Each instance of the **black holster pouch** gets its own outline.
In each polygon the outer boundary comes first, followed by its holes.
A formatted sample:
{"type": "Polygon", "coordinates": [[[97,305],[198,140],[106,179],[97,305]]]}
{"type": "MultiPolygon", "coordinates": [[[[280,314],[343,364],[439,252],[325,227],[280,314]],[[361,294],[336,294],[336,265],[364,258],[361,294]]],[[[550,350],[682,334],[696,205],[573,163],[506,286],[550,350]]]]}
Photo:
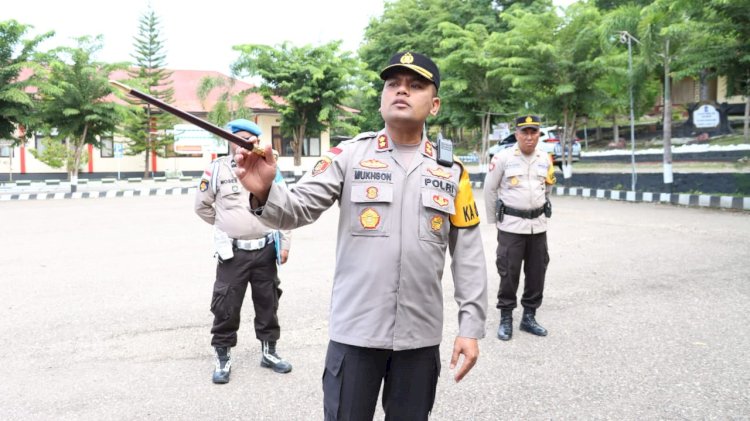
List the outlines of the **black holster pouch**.
{"type": "Polygon", "coordinates": [[[505,211],[504,203],[499,199],[497,199],[496,204],[496,218],[498,222],[503,222],[505,211]]]}
{"type": "Polygon", "coordinates": [[[544,215],[548,218],[550,218],[552,214],[552,206],[550,201],[548,200],[547,199],[544,205],[544,215]]]}

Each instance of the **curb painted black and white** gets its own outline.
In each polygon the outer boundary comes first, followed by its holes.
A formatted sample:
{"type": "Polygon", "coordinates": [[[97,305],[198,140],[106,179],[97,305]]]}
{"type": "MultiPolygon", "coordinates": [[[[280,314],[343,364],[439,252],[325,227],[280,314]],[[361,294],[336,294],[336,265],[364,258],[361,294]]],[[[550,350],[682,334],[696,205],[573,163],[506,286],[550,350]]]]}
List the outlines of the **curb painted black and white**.
{"type": "MultiPolygon", "coordinates": [[[[632,202],[659,203],[685,206],[690,207],[717,208],[750,211],[750,197],[742,197],[707,195],[640,192],[572,187],[554,187],[552,193],[558,196],[578,196],[578,197],[632,202]]],[[[123,190],[90,191],[70,193],[57,192],[51,193],[20,193],[0,194],[0,202],[16,200],[47,200],[80,199],[133,197],[183,195],[195,193],[196,187],[174,187],[172,188],[155,188],[123,190]]],[[[480,189],[484,186],[482,181],[473,181],[472,186],[476,189],[480,189]]]]}
{"type": "Polygon", "coordinates": [[[122,190],[88,191],[69,193],[60,192],[40,193],[22,193],[0,194],[0,202],[14,200],[49,200],[72,199],[82,199],[105,198],[157,196],[180,195],[195,193],[196,187],[175,187],[173,188],[156,188],[144,189],[122,190]]]}
{"type": "Polygon", "coordinates": [[[678,205],[690,207],[698,207],[732,209],[750,211],[750,197],[719,196],[713,195],[656,193],[613,190],[596,189],[576,187],[553,187],[553,194],[559,196],[577,196],[587,198],[591,198],[631,202],[660,203],[678,205]]]}

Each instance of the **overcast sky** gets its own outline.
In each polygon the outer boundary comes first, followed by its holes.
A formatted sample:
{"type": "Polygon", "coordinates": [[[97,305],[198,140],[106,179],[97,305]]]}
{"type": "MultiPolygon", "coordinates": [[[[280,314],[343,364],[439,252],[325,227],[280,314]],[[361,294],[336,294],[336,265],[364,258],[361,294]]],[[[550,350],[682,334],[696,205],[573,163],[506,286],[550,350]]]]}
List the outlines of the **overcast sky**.
{"type": "MultiPolygon", "coordinates": [[[[107,62],[132,61],[133,41],[138,32],[138,21],[150,3],[161,23],[160,33],[165,43],[167,67],[172,69],[213,70],[228,74],[231,63],[239,56],[231,47],[238,44],[258,44],[277,45],[286,40],[295,45],[317,45],[334,40],[343,40],[343,50],[357,51],[365,28],[371,18],[381,16],[384,0],[323,0],[313,1],[291,0],[255,1],[217,0],[132,0],[121,2],[97,0],[4,0],[0,10],[0,21],[11,19],[34,26],[30,35],[55,30],[56,36],[42,46],[42,51],[58,45],[73,45],[71,38],[86,35],[103,35],[103,48],[95,59],[107,62]]],[[[555,4],[569,4],[574,0],[556,0],[555,4]]]]}

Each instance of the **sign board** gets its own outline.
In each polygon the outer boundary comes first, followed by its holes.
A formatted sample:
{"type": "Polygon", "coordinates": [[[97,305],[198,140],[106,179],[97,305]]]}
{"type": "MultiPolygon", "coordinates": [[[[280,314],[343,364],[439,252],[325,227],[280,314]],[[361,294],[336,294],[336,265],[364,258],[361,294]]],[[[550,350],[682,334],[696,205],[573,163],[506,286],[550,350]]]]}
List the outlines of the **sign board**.
{"type": "Polygon", "coordinates": [[[117,158],[123,158],[124,150],[124,145],[121,143],[114,143],[113,145],[113,149],[114,157],[117,158]]]}
{"type": "Polygon", "coordinates": [[[492,131],[489,136],[489,141],[496,141],[504,139],[510,135],[510,129],[508,123],[500,123],[492,126],[492,131]]]}
{"type": "Polygon", "coordinates": [[[194,154],[211,153],[224,154],[228,153],[228,147],[227,142],[223,139],[219,139],[209,132],[191,124],[176,124],[173,131],[175,141],[174,144],[174,152],[178,154],[194,154]]]}
{"type": "Polygon", "coordinates": [[[715,107],[707,104],[701,106],[693,112],[693,121],[696,128],[711,128],[718,127],[720,123],[720,114],[715,107]]]}

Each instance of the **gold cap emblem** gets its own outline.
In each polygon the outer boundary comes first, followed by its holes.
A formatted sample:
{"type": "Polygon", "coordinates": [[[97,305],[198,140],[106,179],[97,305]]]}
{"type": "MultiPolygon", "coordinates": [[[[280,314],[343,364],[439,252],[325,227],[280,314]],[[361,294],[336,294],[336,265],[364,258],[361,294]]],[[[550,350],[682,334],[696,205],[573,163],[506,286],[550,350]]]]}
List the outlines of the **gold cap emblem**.
{"type": "Polygon", "coordinates": [[[414,58],[411,53],[407,52],[400,58],[400,62],[403,64],[409,64],[413,63],[414,59],[414,58]]]}
{"type": "Polygon", "coordinates": [[[525,120],[526,123],[532,123],[533,121],[532,117],[531,116],[527,116],[525,120]]]}

